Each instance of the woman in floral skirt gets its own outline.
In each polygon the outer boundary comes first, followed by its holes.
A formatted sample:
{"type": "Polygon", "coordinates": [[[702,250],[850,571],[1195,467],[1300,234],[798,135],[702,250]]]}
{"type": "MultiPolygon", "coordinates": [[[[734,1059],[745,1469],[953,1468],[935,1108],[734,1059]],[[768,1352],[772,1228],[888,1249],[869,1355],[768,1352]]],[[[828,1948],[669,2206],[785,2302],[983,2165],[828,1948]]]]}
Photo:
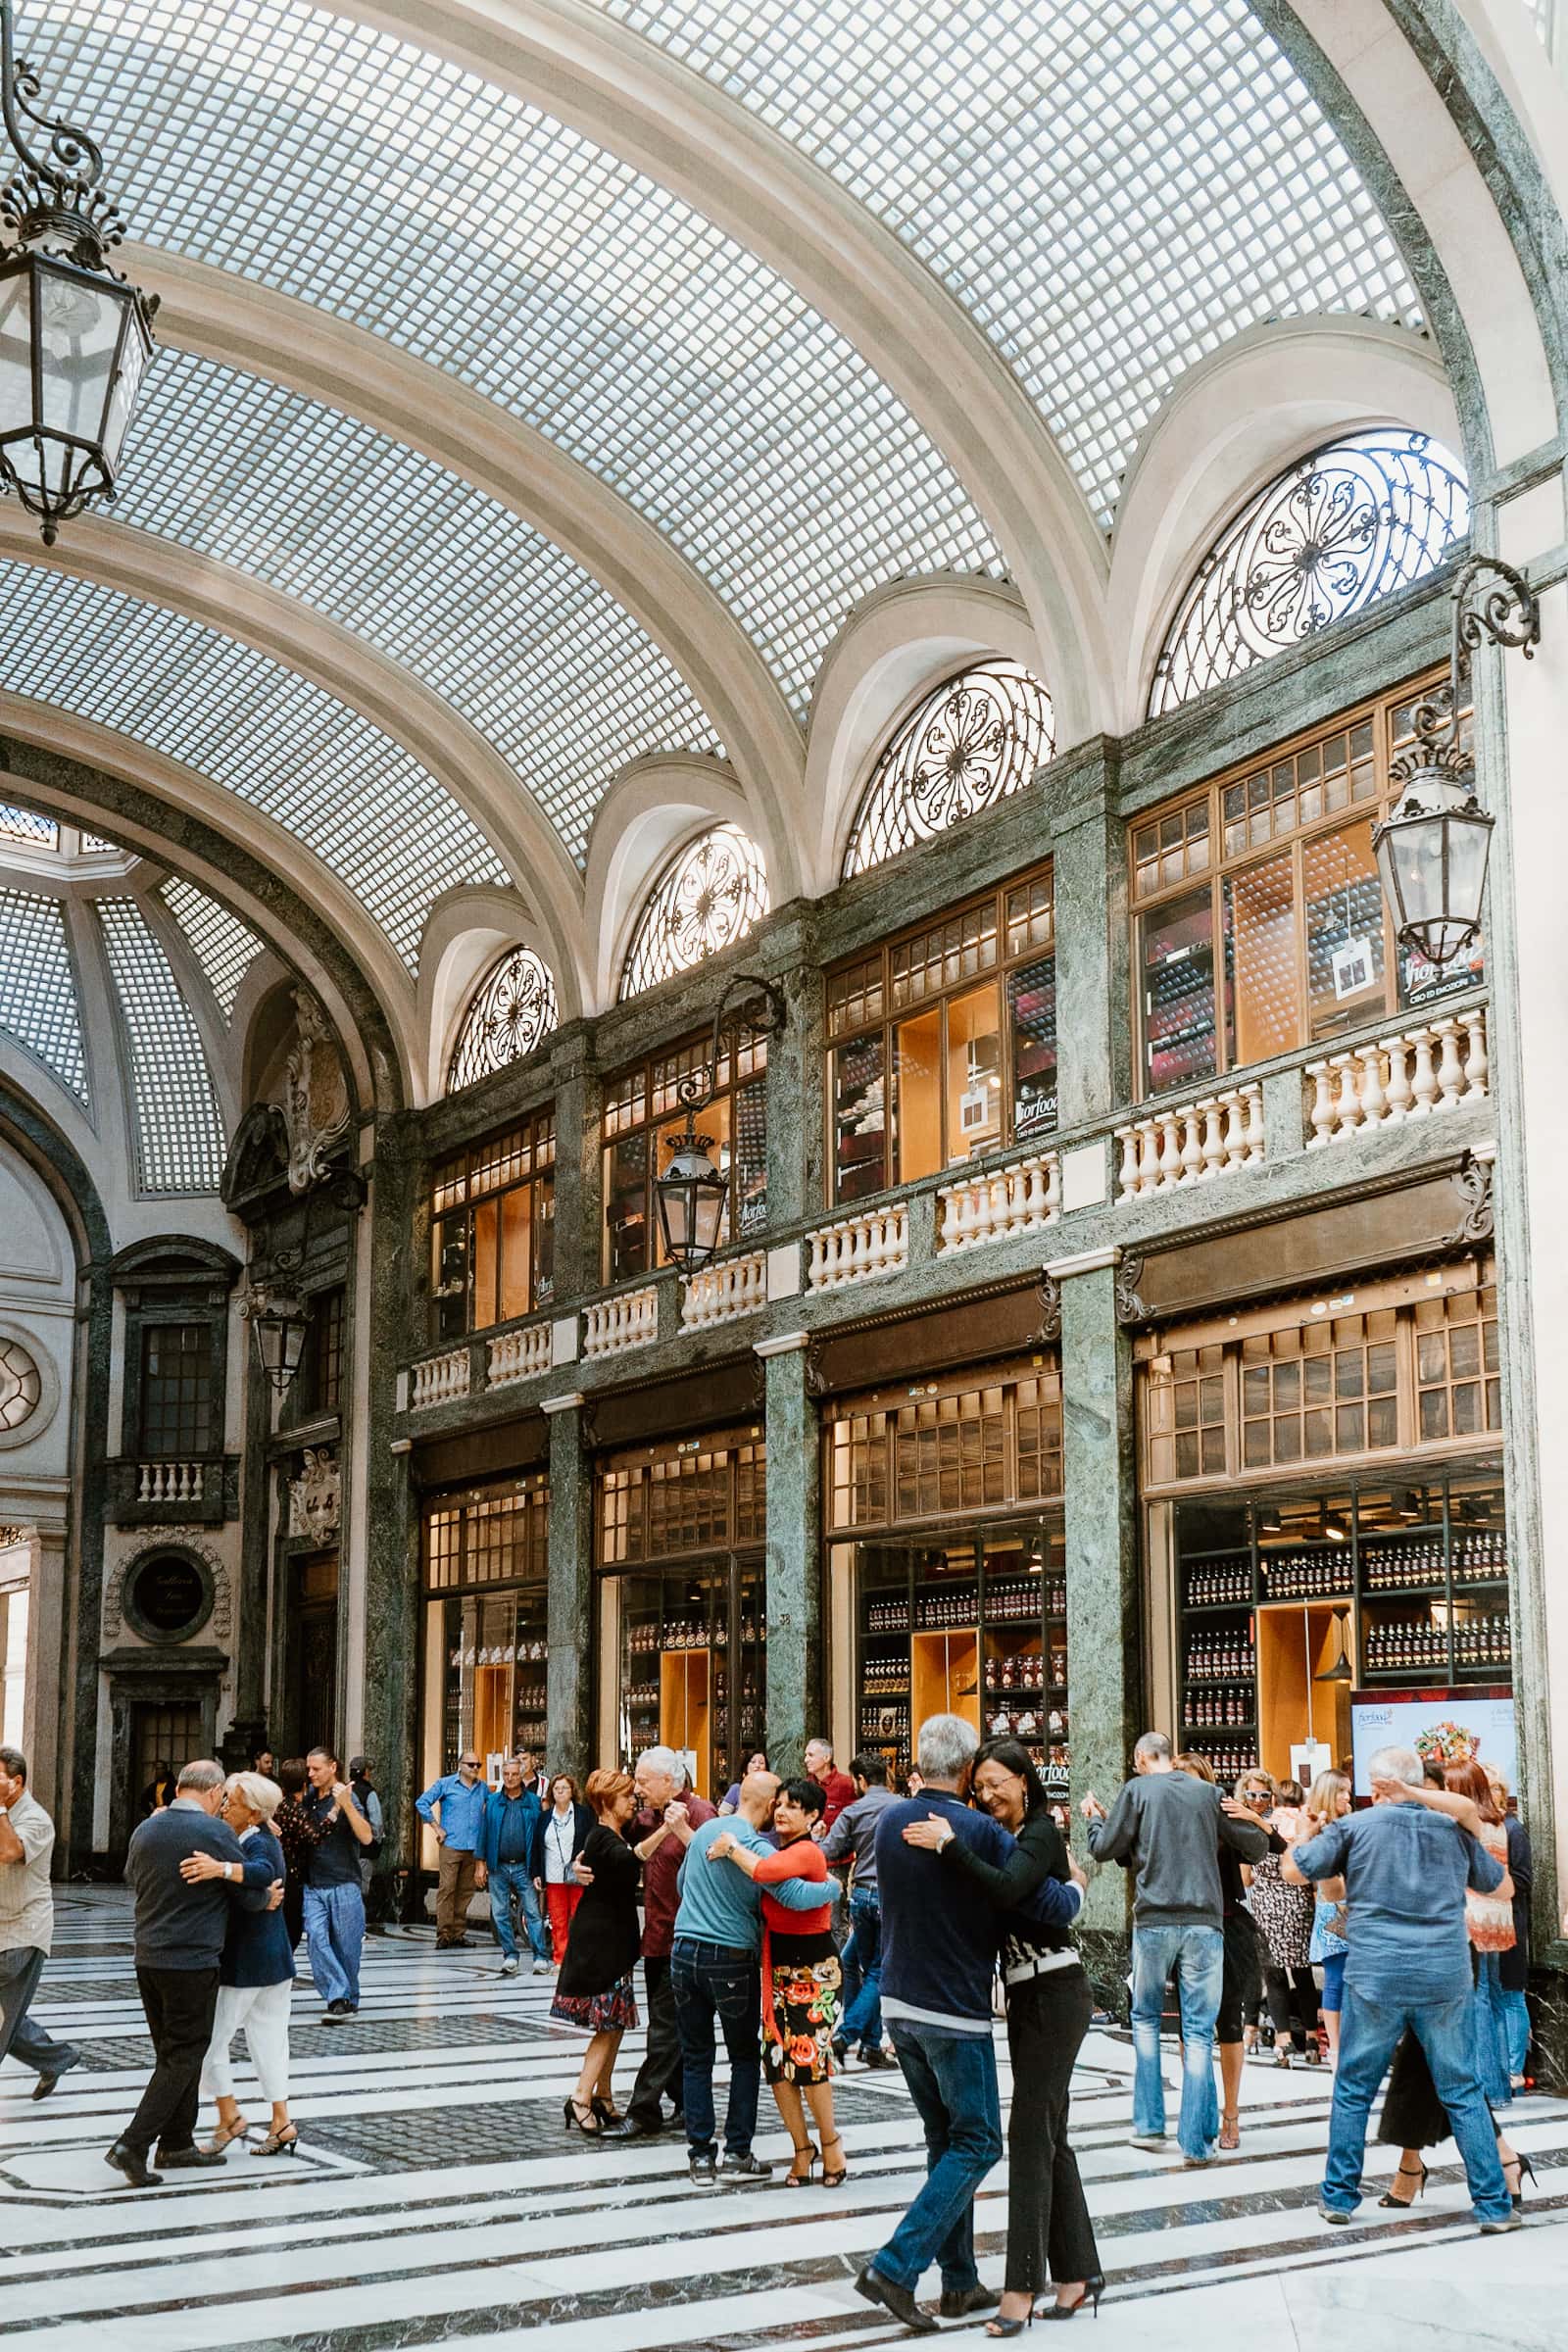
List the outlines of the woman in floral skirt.
{"type": "Polygon", "coordinates": [[[831,2043],[840,2027],[841,1965],[831,1934],[831,1892],[826,1863],[811,1835],[825,1811],[825,1792],[815,1781],[796,1778],[780,1787],[772,1822],[780,1849],[759,1856],[722,1834],[710,1849],[710,1859],[728,1858],[761,1888],[763,1942],[761,1979],[764,2068],[796,2152],[783,2185],[799,2187],[809,2183],[817,2154],[806,2126],[805,2102],[816,2121],[824,2165],[823,2185],[837,2188],[849,2178],[833,2116],[831,2043]],[[823,1886],[825,1898],[819,1911],[787,1910],[766,1889],[788,1879],[823,1886]],[[837,2165],[828,2162],[829,2150],[837,2152],[837,2165]]]}

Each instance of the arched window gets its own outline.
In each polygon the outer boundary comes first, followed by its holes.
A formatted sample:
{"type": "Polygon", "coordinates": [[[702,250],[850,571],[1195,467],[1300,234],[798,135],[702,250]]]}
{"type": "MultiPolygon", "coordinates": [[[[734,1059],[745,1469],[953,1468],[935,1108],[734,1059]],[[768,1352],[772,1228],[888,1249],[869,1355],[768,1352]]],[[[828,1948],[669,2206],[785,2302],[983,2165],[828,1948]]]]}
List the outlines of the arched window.
{"type": "Polygon", "coordinates": [[[490,970],[470,1001],[449,1066],[448,1093],[457,1091],[529,1054],[559,1023],[554,978],[542,959],[528,948],[519,946],[507,953],[490,970]]]}
{"type": "Polygon", "coordinates": [[[747,935],[769,907],[768,888],[764,860],[756,844],[734,824],[720,824],[685,846],[664,869],[650,896],[623,966],[619,995],[624,1002],[676,973],[689,968],[747,935]]]}
{"type": "Polygon", "coordinates": [[[997,658],[971,666],[927,694],[904,721],[882,756],[859,805],[845,855],[842,876],[847,879],[880,863],[1021,789],[1054,750],[1053,706],[1046,687],[1017,662],[997,658]]]}
{"type": "Polygon", "coordinates": [[[1470,528],[1469,493],[1459,462],[1426,435],[1388,426],[1338,440],[1302,458],[1256,494],[1227,526],[1200,564],[1176,614],[1154,671],[1148,714],[1158,715],[1432,571],[1449,556],[1470,528]]]}

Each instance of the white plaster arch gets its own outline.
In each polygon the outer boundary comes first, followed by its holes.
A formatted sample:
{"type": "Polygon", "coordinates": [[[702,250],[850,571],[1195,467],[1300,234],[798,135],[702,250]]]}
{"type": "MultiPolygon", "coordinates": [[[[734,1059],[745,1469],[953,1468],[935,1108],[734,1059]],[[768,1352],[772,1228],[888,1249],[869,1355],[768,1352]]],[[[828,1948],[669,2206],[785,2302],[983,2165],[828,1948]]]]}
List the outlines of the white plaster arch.
{"type": "Polygon", "coordinates": [[[491,966],[514,947],[529,947],[552,970],[561,1021],[576,1018],[581,1006],[575,974],[564,975],[572,991],[569,1000],[550,958],[548,939],[518,899],[499,890],[478,888],[449,891],[433,905],[421,937],[416,991],[417,1011],[427,1048],[426,1087],[432,1102],[446,1091],[446,1072],[474,990],[491,966]]]}
{"type": "MultiPolygon", "coordinates": [[[[75,1252],[56,1198],[40,1172],[10,1145],[0,1140],[0,1153],[10,1194],[0,1250],[0,1305],[15,1307],[33,1293],[70,1298],[74,1290],[75,1252]]],[[[0,1065],[19,1087],[29,1092],[36,1064],[8,1038],[2,1041],[6,1050],[0,1065]],[[25,1083],[19,1073],[24,1062],[28,1065],[25,1083]]],[[[59,1119],[61,1104],[52,1099],[47,1106],[51,1117],[59,1119]]],[[[56,1095],[65,1092],[49,1079],[56,1095]]]]}
{"type": "Polygon", "coordinates": [[[342,14],[399,34],[516,94],[649,175],[764,261],[854,343],[944,455],[995,529],[1029,611],[1055,690],[1062,746],[1098,731],[1107,661],[1102,601],[1108,552],[1084,496],[1047,426],[999,351],[963,307],[913,253],[823,171],[738,102],[610,17],[575,0],[348,0],[342,14]]]}
{"type": "MultiPolygon", "coordinates": [[[[192,814],[220,837],[231,840],[283,881],[344,944],[380,1005],[398,1054],[405,1101],[415,1104],[414,984],[389,943],[359,903],[293,836],[196,771],[128,737],[52,706],[0,692],[0,734],[122,779],[166,807],[173,818],[192,814]]],[[[315,953],[279,920],[272,907],[237,882],[227,867],[172,842],[163,833],[107,810],[58,780],[43,782],[24,779],[30,802],[90,831],[107,825],[117,838],[145,858],[177,868],[229,906],[264,940],[279,944],[283,962],[295,966],[319,996],[349,1053],[361,1102],[385,1101],[372,1055],[341,992],[315,953]]]]}
{"type": "MultiPolygon", "coordinates": [[[[716,823],[732,823],[757,840],[756,813],[729,768],[712,758],[693,756],[670,759],[633,761],[618,775],[597,812],[588,845],[587,876],[588,923],[594,946],[594,986],[586,1010],[603,1010],[616,1003],[621,968],[649,894],[678,846],[716,823]]],[[[769,843],[761,839],[773,905],[783,902],[769,843]]]]}
{"type": "Polygon", "coordinates": [[[1167,628],[1199,564],[1239,508],[1299,456],[1342,433],[1393,422],[1427,433],[1460,455],[1462,436],[1451,391],[1432,342],[1398,326],[1360,318],[1326,318],[1270,321],[1250,328],[1184,374],[1143,434],[1124,488],[1113,540],[1108,605],[1112,637],[1122,656],[1111,730],[1127,734],[1144,722],[1152,671],[1167,628]]]}
{"type": "Polygon", "coordinates": [[[813,818],[808,891],[814,897],[838,885],[846,844],[873,766],[895,726],[918,699],[943,678],[971,661],[1000,656],[1020,662],[1053,688],[1027,610],[1019,593],[1005,584],[955,574],[900,581],[861,602],[825,656],[812,705],[807,754],[808,800],[813,818]]]}

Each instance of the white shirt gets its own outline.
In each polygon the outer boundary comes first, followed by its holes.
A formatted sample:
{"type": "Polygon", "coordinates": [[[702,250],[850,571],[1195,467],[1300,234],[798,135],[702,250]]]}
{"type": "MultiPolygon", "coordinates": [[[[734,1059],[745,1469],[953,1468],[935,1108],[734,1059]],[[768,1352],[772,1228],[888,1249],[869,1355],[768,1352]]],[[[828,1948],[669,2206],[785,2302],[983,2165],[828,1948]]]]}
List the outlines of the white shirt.
{"type": "Polygon", "coordinates": [[[568,1884],[568,1867],[573,1858],[575,1812],[573,1808],[563,1815],[553,1808],[547,1817],[545,1835],[546,1884],[568,1884]]]}
{"type": "Polygon", "coordinates": [[[0,1950],[38,1949],[48,1954],[52,1947],[53,1903],[49,1873],[55,1831],[49,1815],[24,1790],[8,1811],[11,1825],[23,1847],[22,1861],[0,1864],[0,1950]]]}

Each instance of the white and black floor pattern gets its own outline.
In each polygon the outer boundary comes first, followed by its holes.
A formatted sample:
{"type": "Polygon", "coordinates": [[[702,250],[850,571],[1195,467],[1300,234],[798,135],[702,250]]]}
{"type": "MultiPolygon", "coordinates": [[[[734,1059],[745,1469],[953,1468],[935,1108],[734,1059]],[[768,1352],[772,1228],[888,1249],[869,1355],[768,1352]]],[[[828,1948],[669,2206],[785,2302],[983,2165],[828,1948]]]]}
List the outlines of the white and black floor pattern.
{"type": "MultiPolygon", "coordinates": [[[[425,1931],[369,1939],[358,2023],[324,2028],[307,1980],[295,1992],[293,2105],[302,2144],[295,2160],[260,2161],[236,2145],[223,2169],[140,2193],[115,2187],[102,2153],[134,2105],[150,2060],[129,1959],[127,1906],[116,1890],[62,1891],[57,1945],[36,2004],[39,2020],[87,2055],[43,2103],[16,2062],[0,2067],[0,2335],[20,2352],[363,2352],[448,2344],[472,2352],[756,2352],[795,2344],[832,2352],[911,2341],[854,2293],[853,2272],[888,2234],[923,2169],[919,2131],[898,2074],[849,2073],[839,2094],[852,2177],[843,2190],[694,2192],[677,2139],[594,2148],[562,2125],[581,2040],[548,2021],[548,1980],[499,1980],[488,1948],[436,1954],[425,1931]]],[[[1109,2286],[1089,2345],[1104,2352],[1423,2352],[1451,2343],[1473,2352],[1562,2352],[1568,2333],[1568,2101],[1533,2095],[1510,2110],[1508,2131],[1537,2166],[1524,2232],[1494,2241],[1476,2236],[1450,2145],[1411,2215],[1384,2214],[1368,2198],[1350,2230],[1329,2232],[1315,2214],[1330,2085],[1316,2071],[1248,2069],[1242,2153],[1203,2173],[1128,2145],[1131,2052],[1122,2036],[1092,2034],[1074,2087],[1074,2132],[1109,2286]]],[[[976,2204],[983,2278],[1000,2284],[1006,2217],[1004,2165],[976,2204]]],[[[760,2154],[789,2155],[764,2089],[760,2154]]],[[[983,2322],[945,2325],[943,2339],[970,2349],[984,2341],[983,2322]]],[[[1393,2165],[1393,2150],[1374,2149],[1367,2178],[1375,2191],[1393,2165]]],[[[629,2087],[643,2036],[625,2042],[617,2083],[629,2087]]]]}

